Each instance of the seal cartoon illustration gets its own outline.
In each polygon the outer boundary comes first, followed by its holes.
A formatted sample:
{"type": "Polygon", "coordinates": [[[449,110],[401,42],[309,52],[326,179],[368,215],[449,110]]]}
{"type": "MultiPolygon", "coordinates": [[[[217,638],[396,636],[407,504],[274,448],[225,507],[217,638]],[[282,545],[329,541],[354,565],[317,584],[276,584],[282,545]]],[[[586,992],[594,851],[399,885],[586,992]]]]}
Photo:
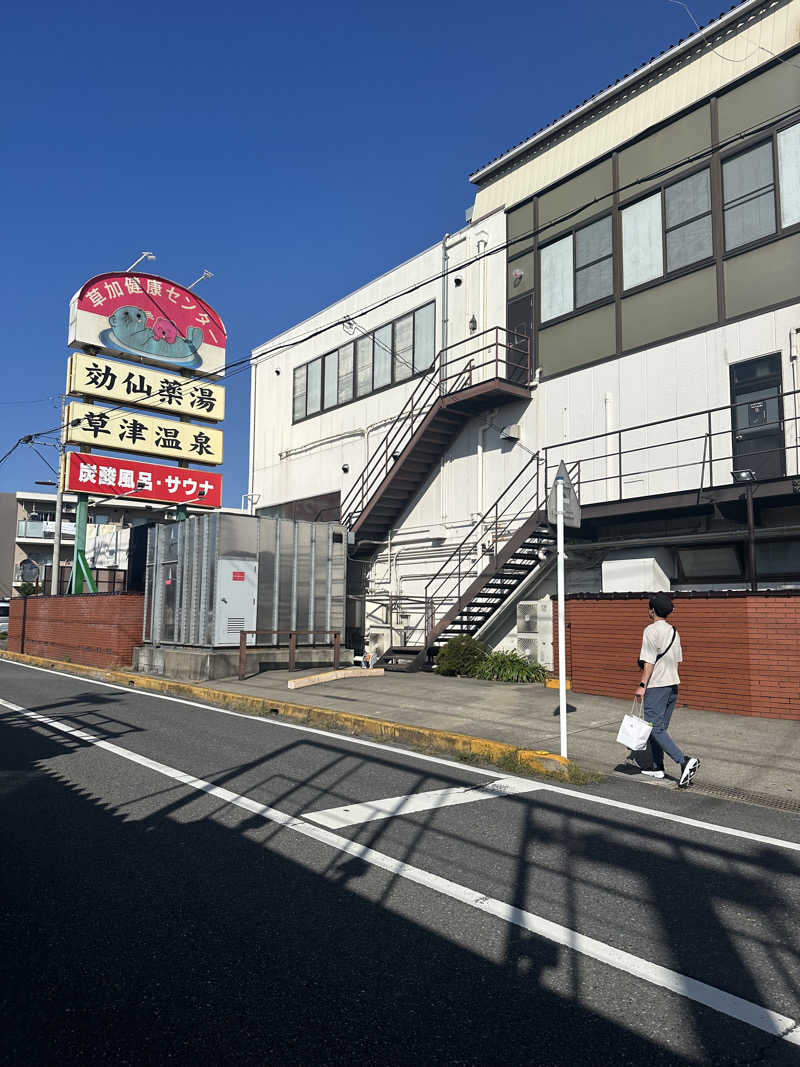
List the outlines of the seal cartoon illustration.
{"type": "Polygon", "coordinates": [[[150,355],[165,363],[191,367],[199,366],[201,361],[198,351],[203,342],[203,330],[197,326],[188,326],[186,337],[181,336],[173,323],[163,317],[158,319],[152,327],[148,326],[146,312],[139,308],[131,306],[125,306],[116,310],[109,318],[109,329],[102,331],[101,340],[104,346],[137,355],[150,355]]]}

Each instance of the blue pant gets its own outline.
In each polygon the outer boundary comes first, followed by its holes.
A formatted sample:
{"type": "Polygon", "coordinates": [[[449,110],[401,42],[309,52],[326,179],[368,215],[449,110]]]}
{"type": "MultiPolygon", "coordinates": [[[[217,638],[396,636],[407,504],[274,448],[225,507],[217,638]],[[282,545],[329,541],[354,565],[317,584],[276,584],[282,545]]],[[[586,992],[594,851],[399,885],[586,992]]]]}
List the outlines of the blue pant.
{"type": "Polygon", "coordinates": [[[644,719],[652,724],[650,742],[655,769],[664,770],[664,752],[680,765],[684,764],[685,756],[667,733],[678,694],[678,685],[646,688],[644,699],[644,719]]]}

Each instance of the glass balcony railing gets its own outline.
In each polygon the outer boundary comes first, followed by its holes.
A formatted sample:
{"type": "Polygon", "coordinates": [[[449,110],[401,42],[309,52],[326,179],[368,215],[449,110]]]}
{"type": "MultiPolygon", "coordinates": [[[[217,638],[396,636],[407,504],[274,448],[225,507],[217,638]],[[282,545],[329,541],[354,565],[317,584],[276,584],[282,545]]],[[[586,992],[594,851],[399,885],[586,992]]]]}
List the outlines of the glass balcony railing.
{"type": "MultiPolygon", "coordinates": [[[[51,520],[19,520],[17,524],[17,539],[36,538],[42,538],[53,539],[55,532],[55,522],[51,520]]],[[[75,521],[62,520],[61,536],[63,540],[73,539],[75,532],[75,521]]]]}

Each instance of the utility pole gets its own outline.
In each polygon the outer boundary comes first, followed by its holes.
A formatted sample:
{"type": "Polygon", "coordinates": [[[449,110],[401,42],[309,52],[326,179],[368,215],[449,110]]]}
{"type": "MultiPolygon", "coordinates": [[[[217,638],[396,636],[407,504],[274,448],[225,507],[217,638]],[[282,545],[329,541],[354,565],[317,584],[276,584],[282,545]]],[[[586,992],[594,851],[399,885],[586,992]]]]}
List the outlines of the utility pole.
{"type": "Polygon", "coordinates": [[[66,398],[63,394],[61,400],[61,426],[59,450],[59,469],[55,518],[54,541],[50,590],[50,595],[58,595],[60,587],[59,579],[60,575],[61,538],[62,513],[64,486],[66,474],[65,465],[66,461],[65,446],[66,429],[65,422],[66,398]]]}

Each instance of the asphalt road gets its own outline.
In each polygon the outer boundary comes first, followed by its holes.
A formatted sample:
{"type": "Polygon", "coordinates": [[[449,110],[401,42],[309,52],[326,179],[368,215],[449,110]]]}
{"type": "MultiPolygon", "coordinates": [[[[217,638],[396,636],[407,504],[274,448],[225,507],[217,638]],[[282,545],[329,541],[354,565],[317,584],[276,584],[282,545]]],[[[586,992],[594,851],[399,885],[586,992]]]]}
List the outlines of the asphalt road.
{"type": "Polygon", "coordinates": [[[771,1065],[800,1063],[800,821],[793,815],[672,790],[639,788],[618,780],[583,789],[560,788],[284,723],[261,720],[2,662],[0,692],[3,1001],[0,1053],[5,1063],[46,1064],[530,1064],[660,1064],[771,1065]]]}

